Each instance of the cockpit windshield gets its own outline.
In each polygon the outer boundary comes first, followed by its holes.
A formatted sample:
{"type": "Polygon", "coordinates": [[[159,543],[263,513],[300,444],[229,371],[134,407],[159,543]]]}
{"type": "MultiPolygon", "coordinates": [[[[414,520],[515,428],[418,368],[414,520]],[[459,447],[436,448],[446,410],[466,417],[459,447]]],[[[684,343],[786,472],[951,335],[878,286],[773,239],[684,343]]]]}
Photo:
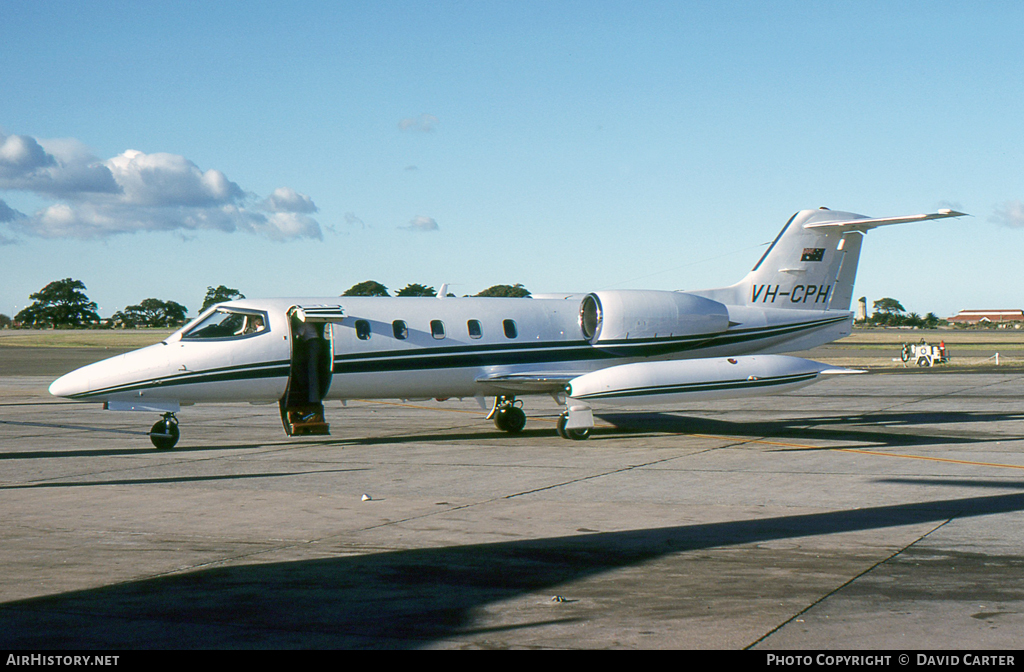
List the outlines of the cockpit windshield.
{"type": "Polygon", "coordinates": [[[184,340],[199,340],[240,338],[253,336],[269,331],[266,313],[255,311],[245,311],[228,308],[218,308],[180,337],[184,340]]]}

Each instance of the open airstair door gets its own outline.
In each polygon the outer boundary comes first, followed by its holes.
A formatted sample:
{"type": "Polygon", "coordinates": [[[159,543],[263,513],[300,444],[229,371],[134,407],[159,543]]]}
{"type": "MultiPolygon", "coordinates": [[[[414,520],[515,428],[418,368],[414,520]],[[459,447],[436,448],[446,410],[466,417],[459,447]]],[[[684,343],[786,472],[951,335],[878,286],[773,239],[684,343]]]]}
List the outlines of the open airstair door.
{"type": "Polygon", "coordinates": [[[290,372],[286,391],[279,403],[283,425],[287,435],[329,435],[329,424],[325,421],[322,401],[330,388],[333,362],[332,332],[331,323],[342,321],[344,314],[340,306],[293,306],[288,312],[291,349],[290,372]]]}

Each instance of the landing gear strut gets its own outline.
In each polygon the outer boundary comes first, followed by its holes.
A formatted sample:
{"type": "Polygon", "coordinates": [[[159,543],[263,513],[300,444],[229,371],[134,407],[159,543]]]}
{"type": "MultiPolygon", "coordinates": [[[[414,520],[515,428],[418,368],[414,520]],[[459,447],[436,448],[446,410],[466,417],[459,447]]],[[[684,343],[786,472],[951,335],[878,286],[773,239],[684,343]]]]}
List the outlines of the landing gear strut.
{"type": "Polygon", "coordinates": [[[502,396],[495,397],[494,407],[487,417],[494,420],[495,425],[499,430],[514,434],[522,431],[526,423],[526,415],[521,406],[521,402],[517,402],[514,396],[502,396]]]}
{"type": "Polygon", "coordinates": [[[178,421],[173,412],[168,412],[163,414],[162,419],[156,422],[152,427],[149,434],[151,440],[154,446],[158,449],[170,449],[174,447],[179,439],[180,433],[178,427],[178,421]]]}

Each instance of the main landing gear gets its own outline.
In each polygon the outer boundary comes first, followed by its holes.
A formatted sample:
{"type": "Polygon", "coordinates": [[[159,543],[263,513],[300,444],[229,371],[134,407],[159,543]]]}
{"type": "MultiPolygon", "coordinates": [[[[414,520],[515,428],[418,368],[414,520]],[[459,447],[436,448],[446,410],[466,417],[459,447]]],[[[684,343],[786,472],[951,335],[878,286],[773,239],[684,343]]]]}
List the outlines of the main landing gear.
{"type": "MultiPolygon", "coordinates": [[[[556,427],[557,432],[560,437],[571,440],[585,440],[589,438],[594,424],[592,411],[587,405],[567,405],[566,411],[561,414],[557,420],[556,427]]],[[[486,418],[492,419],[498,429],[511,434],[519,433],[524,429],[526,422],[526,415],[522,408],[522,402],[517,400],[514,396],[497,396],[491,411],[486,418]]]]}
{"type": "Polygon", "coordinates": [[[516,400],[514,396],[507,396],[503,395],[495,398],[494,406],[486,418],[492,419],[499,430],[514,434],[523,430],[526,423],[526,414],[521,408],[522,402],[516,400]]]}
{"type": "Polygon", "coordinates": [[[173,412],[163,413],[162,419],[155,423],[152,427],[149,434],[151,440],[154,446],[158,449],[170,449],[174,447],[179,439],[180,433],[178,427],[178,421],[173,412]]]}

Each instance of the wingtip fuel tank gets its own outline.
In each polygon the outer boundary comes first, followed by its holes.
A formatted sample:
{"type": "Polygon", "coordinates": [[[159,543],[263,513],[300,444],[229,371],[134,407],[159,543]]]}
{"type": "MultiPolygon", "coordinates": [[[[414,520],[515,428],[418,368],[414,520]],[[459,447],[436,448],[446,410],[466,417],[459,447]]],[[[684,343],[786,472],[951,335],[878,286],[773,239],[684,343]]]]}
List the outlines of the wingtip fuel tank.
{"type": "Polygon", "coordinates": [[[787,392],[813,383],[826,371],[835,370],[833,366],[805,359],[782,355],[753,355],[745,356],[634,363],[604,368],[573,379],[566,387],[567,397],[591,405],[641,405],[675,403],[685,401],[722,399],[787,392]]]}

